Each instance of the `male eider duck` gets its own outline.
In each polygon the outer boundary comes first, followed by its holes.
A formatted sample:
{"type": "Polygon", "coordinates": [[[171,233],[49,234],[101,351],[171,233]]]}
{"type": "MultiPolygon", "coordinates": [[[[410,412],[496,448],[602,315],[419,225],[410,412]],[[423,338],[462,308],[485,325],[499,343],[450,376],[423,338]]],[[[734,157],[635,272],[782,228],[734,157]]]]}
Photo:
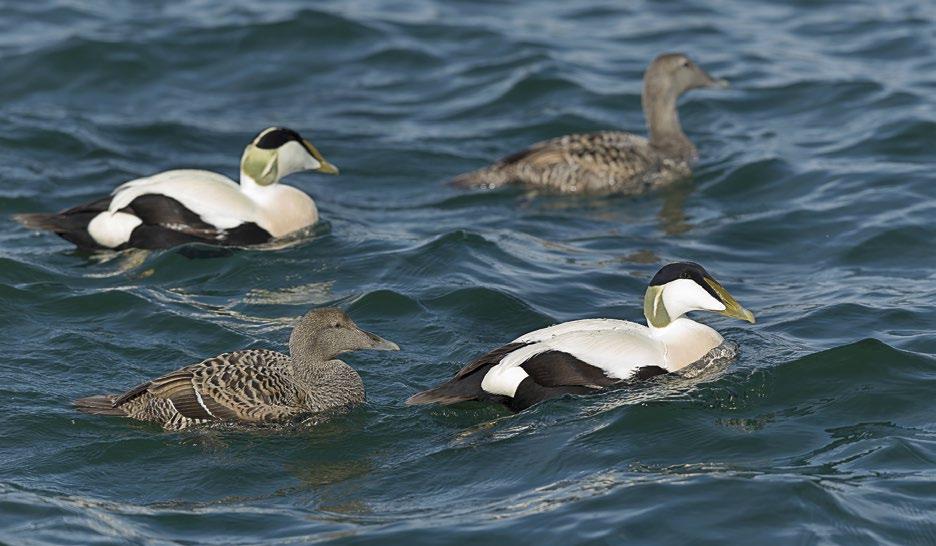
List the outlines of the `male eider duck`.
{"type": "Polygon", "coordinates": [[[626,382],[678,371],[701,359],[725,341],[716,330],[684,316],[689,311],[706,310],[755,323],[754,315],[742,306],[697,263],[683,262],[665,265],[651,280],[644,299],[644,312],[648,326],[616,319],[587,319],[571,321],[531,332],[474,360],[463,368],[450,380],[440,386],[414,395],[406,403],[410,405],[437,403],[446,405],[473,400],[497,402],[514,411],[521,411],[541,401],[566,394],[588,394],[626,382]]]}
{"type": "Polygon", "coordinates": [[[362,379],[354,369],[335,357],[345,352],[368,349],[397,351],[399,347],[394,343],[362,330],[340,309],[321,309],[308,312],[296,325],[289,339],[289,355],[270,350],[255,349],[226,353],[180,369],[139,385],[119,395],[98,395],[77,400],[73,403],[79,411],[92,414],[121,416],[157,423],[167,430],[181,430],[193,425],[220,421],[246,423],[286,421],[295,417],[361,404],[366,397],[362,379]]]}
{"type": "Polygon", "coordinates": [[[649,140],[631,133],[612,131],[568,135],[538,143],[524,150],[506,157],[488,167],[456,177],[452,182],[457,186],[494,188],[510,183],[517,183],[554,193],[619,194],[639,194],[668,184],[691,175],[691,167],[698,157],[696,148],[684,133],[678,119],[677,98],[690,89],[706,87],[727,87],[727,81],[713,78],[682,53],[662,54],[652,61],[644,76],[642,103],[650,135],[649,140]]]}
{"type": "Polygon", "coordinates": [[[203,170],[172,170],[129,181],[116,188],[111,196],[54,214],[34,213],[16,215],[16,219],[29,228],[50,230],[81,248],[91,250],[136,248],[159,249],[192,242],[238,246],[264,243],[317,223],[319,216],[315,203],[308,195],[296,188],[277,183],[291,173],[310,170],[337,175],[338,169],[326,160],[310,142],[291,129],[272,127],[261,132],[246,148],[241,159],[240,184],[220,174],[203,170]]]}

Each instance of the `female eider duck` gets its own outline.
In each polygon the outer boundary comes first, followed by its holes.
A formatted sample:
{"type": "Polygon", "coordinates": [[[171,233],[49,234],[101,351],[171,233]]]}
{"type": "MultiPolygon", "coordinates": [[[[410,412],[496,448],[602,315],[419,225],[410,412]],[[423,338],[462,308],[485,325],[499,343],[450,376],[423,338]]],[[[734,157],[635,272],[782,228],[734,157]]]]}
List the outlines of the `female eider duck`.
{"type": "Polygon", "coordinates": [[[742,306],[697,263],[683,262],[665,265],[652,279],[645,295],[644,308],[647,326],[621,320],[607,319],[587,319],[571,321],[531,332],[474,360],[459,371],[454,378],[438,387],[414,395],[407,401],[408,405],[437,403],[446,405],[471,400],[491,401],[503,404],[512,411],[520,411],[544,400],[566,394],[588,394],[629,381],[677,371],[701,359],[725,341],[716,330],[683,316],[689,311],[706,310],[755,323],[754,315],[742,306]]]}
{"type": "Polygon", "coordinates": [[[691,167],[698,157],[696,148],[684,133],[678,119],[677,100],[682,94],[692,89],[706,87],[727,87],[727,81],[713,78],[682,53],[662,54],[652,61],[644,76],[642,104],[650,135],[649,140],[631,133],[611,131],[568,135],[535,144],[529,148],[506,157],[488,167],[458,176],[451,181],[456,186],[494,188],[510,183],[518,183],[534,188],[556,193],[617,194],[639,194],[668,184],[691,175],[691,167]]]}
{"type": "Polygon", "coordinates": [[[397,351],[399,347],[394,343],[362,330],[340,309],[321,309],[308,312],[296,325],[289,339],[289,355],[270,350],[255,349],[226,353],[180,369],[139,385],[119,395],[99,395],[75,400],[74,405],[79,411],[92,414],[121,416],[157,423],[167,430],[181,430],[193,425],[220,421],[246,423],[286,421],[295,417],[361,404],[366,397],[362,379],[354,369],[335,357],[345,352],[368,349],[397,351]]]}
{"type": "Polygon", "coordinates": [[[291,173],[310,170],[337,175],[338,169],[326,160],[310,142],[291,129],[272,127],[261,132],[246,148],[241,159],[240,184],[220,174],[203,170],[172,170],[129,181],[116,188],[111,196],[54,214],[34,213],[16,215],[16,219],[29,228],[50,230],[81,248],[91,250],[136,248],[159,249],[192,242],[238,246],[264,243],[317,223],[319,216],[315,203],[308,195],[296,188],[277,183],[291,173]]]}

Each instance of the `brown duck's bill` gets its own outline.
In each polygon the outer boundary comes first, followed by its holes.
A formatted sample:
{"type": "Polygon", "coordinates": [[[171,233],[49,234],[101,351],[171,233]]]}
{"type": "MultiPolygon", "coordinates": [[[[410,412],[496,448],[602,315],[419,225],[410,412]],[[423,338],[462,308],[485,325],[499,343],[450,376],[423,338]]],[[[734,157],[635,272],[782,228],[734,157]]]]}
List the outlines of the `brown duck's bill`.
{"type": "Polygon", "coordinates": [[[699,71],[703,76],[705,80],[704,87],[713,88],[720,88],[722,89],[727,88],[731,85],[728,80],[720,78],[715,78],[702,69],[697,67],[699,71]]]}
{"type": "Polygon", "coordinates": [[[717,79],[713,77],[706,73],[705,75],[708,81],[705,87],[724,89],[730,87],[730,84],[728,80],[721,78],[717,79]]]}
{"type": "Polygon", "coordinates": [[[705,282],[718,294],[720,300],[727,309],[718,313],[726,316],[743,320],[753,324],[756,320],[754,314],[745,308],[738,302],[734,298],[729,292],[716,281],[710,278],[704,278],[705,282]]]}
{"type": "Polygon", "coordinates": [[[367,331],[361,330],[369,339],[370,343],[368,349],[376,350],[399,351],[400,347],[395,343],[367,331]]]}

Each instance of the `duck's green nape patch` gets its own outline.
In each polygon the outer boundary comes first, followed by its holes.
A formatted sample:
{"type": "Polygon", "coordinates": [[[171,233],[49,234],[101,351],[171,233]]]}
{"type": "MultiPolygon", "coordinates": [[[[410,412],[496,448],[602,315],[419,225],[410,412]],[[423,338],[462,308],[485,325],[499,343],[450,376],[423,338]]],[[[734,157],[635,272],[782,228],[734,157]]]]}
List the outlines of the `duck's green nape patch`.
{"type": "Polygon", "coordinates": [[[266,186],[273,184],[278,180],[278,153],[276,149],[265,149],[259,148],[253,144],[249,144],[246,148],[242,157],[241,166],[241,171],[259,185],[266,186]]]}
{"type": "Polygon", "coordinates": [[[664,286],[649,286],[646,292],[644,302],[644,313],[649,325],[657,328],[661,328],[670,324],[672,320],[666,309],[662,298],[664,286]]]}

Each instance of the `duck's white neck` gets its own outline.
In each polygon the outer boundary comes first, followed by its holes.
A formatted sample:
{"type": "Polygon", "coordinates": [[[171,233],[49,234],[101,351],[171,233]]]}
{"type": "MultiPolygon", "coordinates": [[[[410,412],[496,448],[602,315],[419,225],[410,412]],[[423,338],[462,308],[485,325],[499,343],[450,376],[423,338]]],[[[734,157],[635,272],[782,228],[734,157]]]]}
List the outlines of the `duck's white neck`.
{"type": "Polygon", "coordinates": [[[719,333],[710,327],[683,316],[673,320],[663,327],[656,327],[647,322],[652,336],[664,346],[667,362],[666,368],[670,371],[676,371],[700,359],[717,346],[721,345],[724,339],[719,333]]]}
{"type": "Polygon", "coordinates": [[[271,184],[265,185],[258,184],[257,182],[242,169],[240,171],[239,182],[243,192],[249,194],[262,194],[277,186],[278,180],[271,184]]]}

